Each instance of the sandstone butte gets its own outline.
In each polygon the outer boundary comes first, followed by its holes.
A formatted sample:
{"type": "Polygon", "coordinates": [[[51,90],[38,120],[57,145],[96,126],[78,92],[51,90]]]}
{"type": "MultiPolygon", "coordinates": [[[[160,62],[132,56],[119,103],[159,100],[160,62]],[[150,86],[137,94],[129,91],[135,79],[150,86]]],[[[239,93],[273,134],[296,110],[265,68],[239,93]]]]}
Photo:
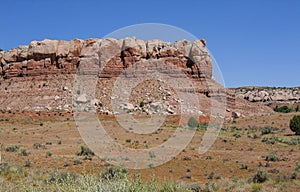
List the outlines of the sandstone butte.
{"type": "MultiPolygon", "coordinates": [[[[130,66],[135,65],[147,61],[159,62],[167,63],[176,68],[180,68],[195,84],[197,94],[207,98],[214,96],[215,99],[226,97],[228,111],[235,110],[236,101],[234,91],[224,88],[214,80],[212,73],[212,61],[210,54],[206,48],[206,42],[202,40],[196,40],[192,43],[187,40],[182,40],[171,43],[160,40],[140,40],[133,37],[132,38],[116,39],[112,38],[100,39],[93,38],[85,40],[75,39],[70,41],[58,40],[53,40],[33,41],[27,46],[20,46],[7,51],[0,52],[0,76],[3,76],[1,89],[4,89],[8,81],[12,79],[11,83],[30,83],[29,79],[38,79],[38,77],[49,78],[60,75],[71,78],[72,74],[97,74],[101,82],[111,80],[119,76],[122,71],[130,66]]],[[[64,102],[58,103],[63,97],[59,90],[56,95],[53,90],[48,93],[43,92],[37,88],[34,94],[27,94],[25,84],[22,89],[12,85],[9,90],[6,86],[5,91],[0,94],[1,109],[35,110],[39,110],[31,106],[37,103],[37,98],[33,98],[35,94],[39,94],[46,104],[40,110],[48,109],[70,110],[71,102],[66,98],[64,102]],[[23,94],[27,99],[26,103],[12,104],[14,103],[12,98],[23,94]],[[51,103],[56,106],[46,106],[47,102],[51,103]],[[58,101],[53,104],[53,100],[58,101]]],[[[63,80],[59,80],[60,85],[64,90],[63,80]]],[[[72,91],[72,85],[68,85],[68,89],[72,91]]],[[[34,90],[34,85],[30,85],[30,89],[34,90]]],[[[73,97],[68,94],[64,97],[73,97]]]]}

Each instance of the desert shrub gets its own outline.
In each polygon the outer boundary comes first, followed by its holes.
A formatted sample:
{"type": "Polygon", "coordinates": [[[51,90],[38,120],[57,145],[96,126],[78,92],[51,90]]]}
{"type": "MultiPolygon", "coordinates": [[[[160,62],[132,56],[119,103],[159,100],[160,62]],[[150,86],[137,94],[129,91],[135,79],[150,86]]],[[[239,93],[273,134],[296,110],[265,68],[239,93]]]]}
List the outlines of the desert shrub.
{"type": "Polygon", "coordinates": [[[253,176],[252,181],[255,183],[262,183],[266,181],[267,181],[268,177],[267,173],[265,171],[261,170],[260,170],[253,176]]]}
{"type": "Polygon", "coordinates": [[[81,146],[81,151],[76,154],[79,156],[94,156],[95,155],[93,151],[90,151],[92,150],[87,147],[83,146],[81,146]]]}
{"type": "Polygon", "coordinates": [[[263,137],[261,141],[267,144],[271,144],[271,145],[275,144],[275,139],[273,138],[263,137]]]}
{"type": "Polygon", "coordinates": [[[39,143],[34,143],[33,146],[34,149],[38,149],[42,147],[43,146],[39,143]]]}
{"type": "Polygon", "coordinates": [[[253,192],[257,192],[261,191],[262,187],[262,186],[255,184],[253,185],[252,186],[252,190],[253,192]]]}
{"type": "Polygon", "coordinates": [[[198,183],[193,183],[192,185],[191,183],[190,189],[194,192],[198,192],[202,191],[201,185],[198,183]]]}
{"type": "Polygon", "coordinates": [[[289,145],[298,145],[296,144],[300,143],[300,139],[298,138],[293,138],[289,139],[278,137],[276,137],[275,140],[281,143],[283,143],[289,145]]]}
{"type": "Polygon", "coordinates": [[[74,173],[64,172],[58,172],[56,171],[52,173],[51,174],[48,180],[47,179],[47,183],[72,183],[76,181],[79,177],[80,176],[74,173]]]}
{"type": "Polygon", "coordinates": [[[271,133],[271,129],[268,127],[266,127],[262,129],[261,132],[262,135],[270,134],[271,133]]]}
{"type": "Polygon", "coordinates": [[[300,135],[300,115],[295,115],[290,121],[290,129],[294,132],[295,132],[296,135],[300,135]]]}
{"type": "Polygon", "coordinates": [[[245,164],[241,164],[240,170],[241,169],[247,170],[248,168],[249,167],[245,164]]]}
{"type": "Polygon", "coordinates": [[[17,145],[10,145],[12,146],[7,146],[5,150],[8,152],[15,152],[19,150],[19,146],[17,145]]]}
{"type": "Polygon", "coordinates": [[[70,165],[71,164],[67,161],[65,162],[64,163],[64,167],[69,167],[70,165]]]}
{"type": "Polygon", "coordinates": [[[155,158],[156,156],[154,152],[155,151],[149,151],[149,153],[148,153],[150,158],[155,158]]]}
{"type": "Polygon", "coordinates": [[[26,150],[24,149],[21,150],[21,155],[24,156],[28,156],[28,154],[26,150]]]}
{"type": "Polygon", "coordinates": [[[236,138],[240,138],[242,136],[240,134],[236,133],[232,135],[236,138]]]}
{"type": "Polygon", "coordinates": [[[191,159],[191,157],[185,156],[181,159],[185,161],[190,161],[191,159]]]}
{"type": "Polygon", "coordinates": [[[74,165],[78,165],[83,163],[79,160],[79,159],[75,159],[73,162],[74,165]]]}
{"type": "Polygon", "coordinates": [[[3,163],[1,164],[0,165],[0,175],[7,178],[9,180],[11,180],[17,178],[23,178],[27,176],[27,172],[22,169],[22,167],[11,165],[10,165],[7,163],[3,163]]]}
{"type": "Polygon", "coordinates": [[[60,140],[57,142],[60,146],[62,143],[62,141],[60,140]]]}
{"type": "Polygon", "coordinates": [[[280,107],[276,106],[274,109],[275,112],[285,113],[289,113],[293,110],[287,106],[284,106],[280,107]]]}
{"type": "Polygon", "coordinates": [[[102,171],[101,178],[109,180],[117,178],[124,178],[128,172],[128,170],[126,169],[114,168],[111,167],[107,168],[103,173],[102,171]]]}
{"type": "Polygon", "coordinates": [[[143,102],[140,102],[139,106],[142,107],[144,107],[145,103],[146,102],[141,101],[143,102]]]}
{"type": "Polygon", "coordinates": [[[197,128],[199,124],[199,123],[194,117],[190,117],[188,121],[188,126],[191,128],[197,128]]]}
{"type": "Polygon", "coordinates": [[[291,180],[297,179],[297,175],[298,175],[296,171],[292,172],[292,173],[290,177],[291,180]]]}
{"type": "Polygon", "coordinates": [[[51,155],[53,154],[49,151],[47,151],[46,154],[46,158],[49,157],[53,156],[51,155]]]}
{"type": "Polygon", "coordinates": [[[267,161],[278,161],[278,158],[276,154],[272,153],[270,154],[268,154],[265,159],[267,161]]]}
{"type": "Polygon", "coordinates": [[[201,121],[198,125],[198,130],[207,130],[208,124],[207,122],[203,122],[202,124],[201,121]]]}
{"type": "Polygon", "coordinates": [[[25,165],[23,166],[27,167],[31,167],[31,164],[30,160],[26,160],[25,163],[25,165]]]}

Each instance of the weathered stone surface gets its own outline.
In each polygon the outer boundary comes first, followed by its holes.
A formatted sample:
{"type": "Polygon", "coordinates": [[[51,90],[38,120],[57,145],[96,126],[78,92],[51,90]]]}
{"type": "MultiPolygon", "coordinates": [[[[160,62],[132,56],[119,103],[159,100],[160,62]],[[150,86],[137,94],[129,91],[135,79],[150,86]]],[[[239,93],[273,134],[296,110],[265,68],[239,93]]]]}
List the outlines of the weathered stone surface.
{"type": "Polygon", "coordinates": [[[125,38],[123,41],[121,56],[125,66],[133,65],[135,63],[141,60],[141,58],[146,58],[147,53],[146,52],[146,45],[144,41],[140,40],[136,40],[136,38],[134,37],[132,38],[125,38]]]}
{"type": "Polygon", "coordinates": [[[99,51],[100,45],[102,40],[100,39],[96,39],[92,38],[94,39],[89,39],[85,41],[84,42],[81,52],[80,57],[99,57],[99,51]]]}
{"type": "MultiPolygon", "coordinates": [[[[166,42],[159,40],[152,40],[144,41],[133,38],[117,39],[110,38],[102,39],[95,39],[65,41],[51,40],[46,39],[42,41],[32,41],[29,46],[23,46],[4,52],[3,59],[0,59],[6,78],[16,77],[21,74],[30,75],[63,73],[76,73],[76,71],[82,74],[98,74],[101,68],[100,78],[109,78],[118,76],[124,69],[134,64],[145,63],[146,60],[152,60],[151,64],[164,62],[182,69],[187,75],[196,78],[201,78],[202,81],[206,79],[211,79],[212,65],[209,54],[202,42],[197,40],[192,44],[186,40],[179,41],[174,43],[166,42]],[[23,62],[22,67],[19,67],[20,64],[16,65],[17,62],[23,62]]],[[[174,71],[174,78],[177,72],[174,71]]]]}
{"type": "MultiPolygon", "coordinates": [[[[192,45],[191,44],[188,40],[183,40],[175,42],[175,44],[174,44],[176,49],[181,53],[182,53],[182,56],[189,57],[189,56],[191,49],[192,45]]],[[[181,56],[180,54],[179,56],[181,56]]]]}
{"type": "Polygon", "coordinates": [[[207,50],[203,44],[200,40],[195,40],[193,43],[190,53],[190,59],[193,61],[194,65],[192,65],[192,69],[197,73],[198,77],[202,79],[207,79],[205,78],[211,79],[212,77],[212,62],[209,54],[207,50]]]}
{"type": "Polygon", "coordinates": [[[268,106],[274,107],[278,105],[280,106],[287,105],[291,107],[294,107],[300,104],[300,89],[299,87],[291,88],[281,88],[261,87],[252,87],[248,88],[239,88],[235,89],[237,99],[238,98],[245,99],[251,102],[260,103],[262,103],[268,106]]]}
{"type": "Polygon", "coordinates": [[[18,61],[17,60],[18,54],[18,50],[15,48],[12,49],[5,52],[4,53],[3,58],[5,61],[5,62],[9,63],[18,61]]]}

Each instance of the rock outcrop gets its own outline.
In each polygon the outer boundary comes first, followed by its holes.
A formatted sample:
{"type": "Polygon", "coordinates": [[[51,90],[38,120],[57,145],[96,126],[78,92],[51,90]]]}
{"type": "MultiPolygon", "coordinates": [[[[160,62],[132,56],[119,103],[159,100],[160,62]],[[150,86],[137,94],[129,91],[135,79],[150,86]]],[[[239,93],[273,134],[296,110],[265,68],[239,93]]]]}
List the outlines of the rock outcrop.
{"type": "MultiPolygon", "coordinates": [[[[133,77],[153,72],[152,66],[164,73],[169,73],[172,78],[178,78],[183,76],[193,81],[195,90],[195,94],[200,94],[202,111],[196,111],[197,114],[208,113],[211,105],[210,97],[223,102],[225,97],[230,108],[234,108],[235,102],[234,92],[226,89],[213,80],[212,73],[212,61],[209,53],[206,48],[206,41],[202,40],[196,40],[193,42],[183,40],[172,43],[159,40],[151,40],[145,41],[134,38],[116,39],[111,38],[101,39],[94,38],[85,40],[76,39],[71,41],[53,40],[33,41],[27,46],[22,46],[4,52],[0,52],[0,74],[4,79],[1,80],[0,88],[4,90],[0,95],[0,103],[2,109],[33,110],[37,111],[46,110],[55,110],[72,111],[72,101],[74,74],[91,75],[97,75],[98,81],[95,92],[96,96],[95,101],[90,101],[86,95],[79,94],[79,103],[91,103],[91,106],[96,105],[100,111],[107,113],[111,113],[111,108],[110,104],[112,87],[116,78],[126,69],[135,66],[146,65],[127,75],[133,77]],[[177,73],[179,68],[183,73],[177,73]],[[21,100],[19,96],[25,97],[21,100]]],[[[153,81],[149,83],[149,90],[145,90],[145,85],[140,86],[140,90],[133,92],[134,97],[131,100],[130,110],[139,110],[151,114],[161,110],[159,108],[165,108],[165,112],[169,114],[176,114],[180,112],[179,105],[181,101],[175,96],[171,89],[164,87],[162,83],[157,83],[153,81]],[[161,100],[162,104],[157,107],[155,105],[157,100],[161,100]],[[140,108],[139,104],[143,100],[146,106],[140,108]],[[161,90],[157,90],[157,86],[161,86],[161,90]]],[[[193,88],[188,86],[183,87],[181,91],[186,92],[191,92],[193,88]]]]}
{"type": "Polygon", "coordinates": [[[245,99],[251,102],[256,103],[262,103],[264,104],[272,107],[285,105],[292,106],[300,104],[300,87],[291,88],[287,88],[257,87],[246,87],[242,88],[239,88],[235,89],[237,99],[238,98],[245,99]]]}
{"type": "Polygon", "coordinates": [[[100,77],[108,78],[118,76],[123,69],[140,61],[152,59],[163,60],[179,67],[185,68],[185,73],[195,78],[199,78],[203,80],[212,78],[212,62],[209,54],[202,41],[197,40],[192,43],[186,40],[179,41],[174,43],[164,42],[160,40],[151,40],[145,41],[134,38],[116,39],[109,38],[105,39],[95,39],[81,40],[77,39],[70,41],[49,40],[37,41],[31,42],[29,46],[22,46],[0,53],[0,66],[1,64],[0,74],[7,78],[27,76],[35,76],[49,74],[74,74],[78,71],[82,74],[98,73],[99,68],[103,67],[100,77]]]}

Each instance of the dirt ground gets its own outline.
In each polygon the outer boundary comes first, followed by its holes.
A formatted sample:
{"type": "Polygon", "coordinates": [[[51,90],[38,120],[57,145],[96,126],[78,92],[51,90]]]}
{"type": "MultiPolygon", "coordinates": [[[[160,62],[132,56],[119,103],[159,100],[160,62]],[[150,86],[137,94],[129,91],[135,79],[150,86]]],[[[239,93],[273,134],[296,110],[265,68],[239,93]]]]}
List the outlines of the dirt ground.
{"type": "MultiPolygon", "coordinates": [[[[140,174],[144,180],[149,180],[153,175],[160,180],[178,180],[204,183],[226,178],[232,180],[252,178],[255,173],[261,169],[267,172],[272,179],[289,180],[296,166],[296,162],[300,162],[300,136],[296,136],[289,130],[289,121],[295,113],[284,114],[275,113],[258,116],[245,117],[225,122],[213,146],[205,154],[199,155],[198,149],[205,130],[198,130],[189,145],[177,156],[172,160],[160,166],[141,170],[129,170],[129,174],[140,174]],[[267,161],[265,157],[273,153],[279,158],[275,161],[267,161]],[[269,126],[272,133],[262,135],[262,130],[269,126]]],[[[98,173],[110,165],[99,157],[95,156],[90,159],[76,155],[85,144],[77,129],[72,113],[50,112],[52,113],[6,112],[0,114],[0,137],[2,162],[7,162],[11,164],[22,166],[26,169],[42,170],[46,173],[55,170],[63,170],[82,173],[98,173]],[[20,146],[15,152],[10,152],[5,149],[10,146],[20,146]],[[33,146],[37,143],[42,145],[37,149],[33,146]],[[30,167],[24,166],[29,159],[30,167]]],[[[109,135],[122,145],[134,148],[152,147],[162,143],[172,135],[178,124],[178,116],[169,116],[163,126],[153,134],[137,136],[123,129],[119,128],[115,118],[109,115],[99,115],[99,119],[104,124],[109,135]]],[[[291,180],[288,189],[297,191],[300,187],[300,174],[295,180],[291,180]]]]}

